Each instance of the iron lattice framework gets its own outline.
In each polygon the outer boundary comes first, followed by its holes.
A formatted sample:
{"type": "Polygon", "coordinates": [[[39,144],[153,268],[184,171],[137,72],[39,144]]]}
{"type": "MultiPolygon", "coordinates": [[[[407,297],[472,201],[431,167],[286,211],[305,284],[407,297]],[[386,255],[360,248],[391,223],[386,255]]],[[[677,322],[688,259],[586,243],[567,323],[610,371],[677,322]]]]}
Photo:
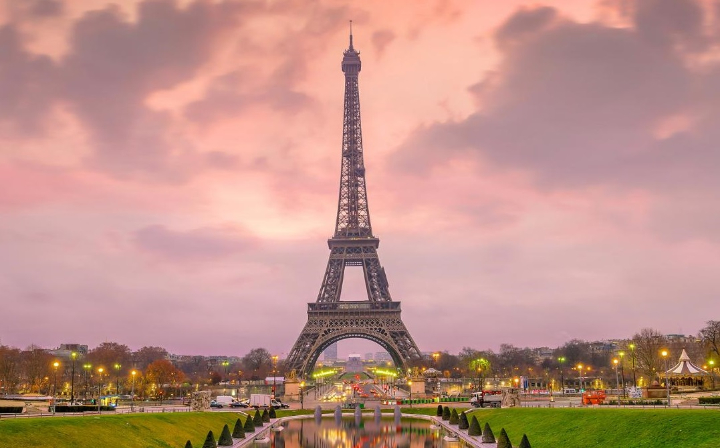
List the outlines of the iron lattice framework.
{"type": "Polygon", "coordinates": [[[373,236],[368,205],[363,154],[359,96],[358,77],[361,67],[359,52],[354,49],[351,32],[349,48],[344,52],[342,66],[345,77],[344,113],[340,186],[337,216],[334,235],[328,241],[330,255],[323,281],[316,302],[308,304],[308,321],[289,354],[285,364],[288,370],[294,369],[303,376],[307,376],[324,349],[334,342],[348,338],[362,338],[374,341],[388,351],[399,369],[405,369],[407,360],[421,358],[420,352],[401,319],[400,302],[392,302],[387,278],[378,256],[379,239],[373,236]],[[340,301],[345,268],[348,266],[362,266],[368,301],[340,301]]]}

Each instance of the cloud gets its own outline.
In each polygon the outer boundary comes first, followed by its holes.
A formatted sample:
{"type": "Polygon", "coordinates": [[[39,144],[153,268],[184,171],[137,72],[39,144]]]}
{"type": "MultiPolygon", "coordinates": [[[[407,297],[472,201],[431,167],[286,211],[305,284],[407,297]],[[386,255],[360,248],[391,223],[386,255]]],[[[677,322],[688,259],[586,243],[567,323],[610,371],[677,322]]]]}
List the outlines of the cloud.
{"type": "Polygon", "coordinates": [[[244,252],[254,247],[257,241],[246,233],[234,228],[201,228],[188,231],[173,231],[162,225],[151,225],[135,231],[133,235],[133,240],[137,248],[147,253],[159,256],[166,259],[182,263],[204,260],[214,260],[238,253],[244,252]]]}
{"type": "Polygon", "coordinates": [[[377,53],[378,57],[382,57],[387,46],[395,40],[396,34],[391,30],[385,29],[380,30],[376,31],[372,34],[372,43],[374,47],[375,52],[377,53]]]}
{"type": "Polygon", "coordinates": [[[55,65],[49,57],[32,54],[23,49],[23,41],[17,29],[11,25],[6,25],[0,28],[0,99],[0,124],[6,132],[16,133],[25,136],[38,136],[43,134],[45,129],[44,122],[49,112],[48,104],[54,100],[57,94],[56,69],[55,65]]]}

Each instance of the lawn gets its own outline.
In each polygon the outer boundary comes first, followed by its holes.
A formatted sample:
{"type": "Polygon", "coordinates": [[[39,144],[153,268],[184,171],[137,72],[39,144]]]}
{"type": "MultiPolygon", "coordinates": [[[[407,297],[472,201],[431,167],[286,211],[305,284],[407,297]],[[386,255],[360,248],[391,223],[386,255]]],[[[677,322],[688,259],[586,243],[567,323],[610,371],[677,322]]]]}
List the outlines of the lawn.
{"type": "Polygon", "coordinates": [[[118,415],[89,415],[81,417],[58,417],[15,419],[0,419],[0,447],[29,448],[92,448],[113,446],[127,448],[183,448],[187,440],[191,441],[194,447],[201,447],[210,429],[218,439],[225,423],[232,430],[236,420],[242,414],[231,412],[194,412],[192,413],[165,413],[118,415]]]}
{"type": "MultiPolygon", "coordinates": [[[[536,448],[543,447],[584,448],[593,446],[635,448],[645,447],[662,448],[707,448],[720,446],[720,410],[692,410],[588,408],[513,408],[509,409],[479,409],[472,412],[483,426],[487,421],[497,437],[502,427],[506,429],[514,446],[518,446],[524,432],[532,444],[536,448]]],[[[226,412],[206,412],[202,413],[173,413],[118,415],[16,419],[0,419],[0,447],[96,448],[100,446],[120,446],[126,448],[182,447],[190,439],[195,447],[201,447],[209,429],[218,437],[225,423],[232,427],[239,414],[226,412]]],[[[435,408],[403,408],[403,412],[435,415],[435,408]]],[[[312,410],[278,412],[278,416],[312,413],[312,410]]]]}
{"type": "MultiPolygon", "coordinates": [[[[582,448],[594,446],[633,448],[650,447],[657,448],[720,447],[720,410],[710,410],[583,408],[565,408],[561,409],[533,408],[511,408],[507,409],[477,409],[470,414],[477,417],[482,427],[488,422],[496,437],[504,427],[514,446],[518,446],[523,434],[527,435],[533,447],[544,447],[582,448]]],[[[428,413],[425,408],[420,413],[428,413]]]]}

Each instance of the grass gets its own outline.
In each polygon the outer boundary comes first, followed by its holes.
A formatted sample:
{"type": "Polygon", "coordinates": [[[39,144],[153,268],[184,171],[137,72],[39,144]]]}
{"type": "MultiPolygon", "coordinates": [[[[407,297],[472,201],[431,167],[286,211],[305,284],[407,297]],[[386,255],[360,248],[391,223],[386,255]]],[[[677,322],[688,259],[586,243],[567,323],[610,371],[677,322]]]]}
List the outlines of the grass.
{"type": "MultiPolygon", "coordinates": [[[[514,446],[518,446],[523,434],[527,434],[532,445],[538,447],[585,448],[595,446],[620,446],[624,448],[707,448],[720,446],[720,414],[717,410],[629,409],[605,408],[598,409],[572,408],[512,408],[508,409],[480,409],[472,411],[482,425],[488,422],[496,435],[505,427],[514,446]]],[[[40,418],[0,419],[0,447],[96,448],[100,446],[120,446],[127,448],[183,447],[188,439],[196,447],[201,447],[209,429],[218,437],[225,423],[231,427],[240,414],[232,412],[206,412],[202,413],[172,413],[40,418]]],[[[404,407],[403,413],[435,415],[435,407],[412,408],[404,407]]],[[[278,416],[312,414],[312,410],[278,410],[278,416]]]]}
{"type": "Polygon", "coordinates": [[[481,409],[471,412],[479,419],[482,428],[487,421],[497,437],[502,427],[507,431],[513,446],[518,446],[524,433],[533,446],[561,446],[565,448],[583,448],[595,446],[620,446],[624,448],[683,448],[687,447],[700,448],[720,447],[720,414],[715,410],[642,409],[620,409],[614,408],[596,409],[574,408],[552,409],[512,408],[508,409],[481,409]]]}
{"type": "Polygon", "coordinates": [[[0,419],[0,447],[29,448],[96,448],[100,446],[114,446],[126,448],[183,448],[187,440],[191,441],[194,447],[201,447],[210,429],[218,438],[225,423],[231,428],[239,416],[245,421],[241,414],[232,412],[193,412],[191,413],[163,413],[120,415],[91,415],[80,417],[53,417],[13,419],[0,419]]]}

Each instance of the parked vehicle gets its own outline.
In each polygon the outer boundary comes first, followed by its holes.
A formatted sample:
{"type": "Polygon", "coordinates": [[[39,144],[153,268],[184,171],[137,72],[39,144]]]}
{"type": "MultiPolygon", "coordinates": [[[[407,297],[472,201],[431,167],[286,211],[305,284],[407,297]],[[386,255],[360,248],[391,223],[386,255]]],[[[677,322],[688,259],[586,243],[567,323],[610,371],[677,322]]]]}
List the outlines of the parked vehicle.
{"type": "Polygon", "coordinates": [[[249,400],[245,399],[243,400],[235,401],[231,403],[230,402],[230,407],[236,408],[239,407],[245,408],[249,407],[249,400]]]}
{"type": "Polygon", "coordinates": [[[268,394],[251,394],[249,402],[249,406],[257,409],[260,408],[269,408],[271,405],[272,397],[268,394]]]}
{"type": "Polygon", "coordinates": [[[592,404],[593,405],[602,404],[606,398],[606,394],[604,390],[586,390],[582,395],[582,405],[588,405],[592,404]]]}
{"type": "Polygon", "coordinates": [[[278,409],[289,408],[289,404],[285,403],[282,402],[278,400],[272,399],[271,402],[272,407],[276,409],[278,409]]]}
{"type": "Polygon", "coordinates": [[[224,395],[220,395],[215,398],[215,402],[221,403],[225,405],[229,405],[234,401],[235,401],[233,397],[231,396],[224,395]]]}
{"type": "Polygon", "coordinates": [[[221,403],[218,402],[214,400],[210,402],[210,407],[213,408],[222,408],[225,406],[221,403]]]}
{"type": "Polygon", "coordinates": [[[477,407],[483,407],[487,406],[492,407],[501,407],[502,400],[503,396],[501,390],[482,390],[484,391],[474,392],[469,402],[472,406],[477,407]]]}

